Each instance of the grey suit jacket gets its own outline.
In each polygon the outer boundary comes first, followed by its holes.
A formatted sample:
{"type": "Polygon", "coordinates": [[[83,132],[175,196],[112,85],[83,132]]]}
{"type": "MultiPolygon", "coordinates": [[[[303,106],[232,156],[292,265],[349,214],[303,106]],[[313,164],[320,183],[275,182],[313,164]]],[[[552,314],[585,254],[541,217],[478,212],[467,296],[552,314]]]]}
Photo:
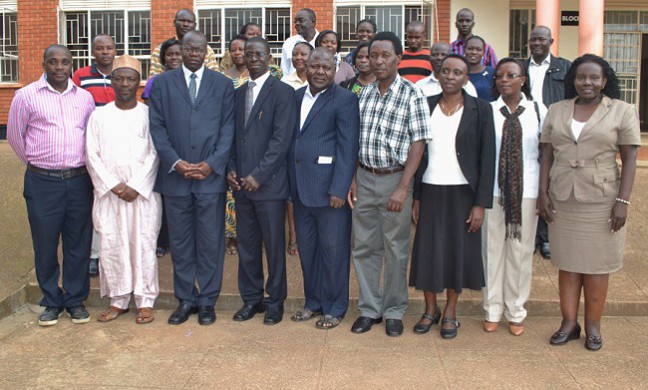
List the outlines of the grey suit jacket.
{"type": "Polygon", "coordinates": [[[149,107],[150,130],[160,161],[157,187],[164,196],[183,196],[192,193],[218,193],[225,192],[227,188],[225,174],[234,134],[234,90],[230,79],[210,69],[205,69],[198,91],[195,104],[192,105],[182,68],[157,75],[150,94],[149,107]],[[171,168],[179,160],[184,160],[190,163],[207,162],[214,171],[205,180],[187,180],[171,168]]]}

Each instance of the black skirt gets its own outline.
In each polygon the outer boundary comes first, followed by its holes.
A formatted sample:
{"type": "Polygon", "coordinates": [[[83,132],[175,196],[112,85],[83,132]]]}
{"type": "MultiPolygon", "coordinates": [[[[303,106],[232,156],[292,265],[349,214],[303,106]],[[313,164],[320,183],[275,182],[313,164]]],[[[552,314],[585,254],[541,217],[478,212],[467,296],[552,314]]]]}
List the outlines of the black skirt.
{"type": "Polygon", "coordinates": [[[446,289],[453,289],[459,293],[464,288],[480,290],[485,284],[481,250],[481,230],[469,234],[467,221],[474,202],[474,194],[469,185],[459,185],[451,186],[422,184],[419,215],[419,219],[414,241],[409,284],[419,290],[439,293],[446,289]]]}

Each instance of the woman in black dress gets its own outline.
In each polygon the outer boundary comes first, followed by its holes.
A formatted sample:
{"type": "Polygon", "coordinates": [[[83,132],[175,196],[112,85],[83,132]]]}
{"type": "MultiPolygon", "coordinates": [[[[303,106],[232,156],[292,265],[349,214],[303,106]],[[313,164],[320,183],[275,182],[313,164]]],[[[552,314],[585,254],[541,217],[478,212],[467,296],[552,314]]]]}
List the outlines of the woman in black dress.
{"type": "Polygon", "coordinates": [[[414,333],[425,333],[441,319],[441,311],[437,304],[437,294],[446,289],[447,301],[443,314],[441,337],[448,339],[456,337],[459,324],[455,312],[456,305],[463,288],[481,290],[485,282],[482,262],[480,229],[483,222],[485,209],[492,207],[495,163],[495,137],[491,104],[463,93],[463,86],[467,83],[469,66],[465,58],[452,54],[442,61],[439,79],[443,93],[429,98],[431,116],[430,120],[435,123],[432,141],[428,143],[426,156],[422,160],[416,176],[414,195],[413,216],[417,229],[413,248],[410,285],[425,292],[426,310],[421,319],[414,327],[414,333]]]}

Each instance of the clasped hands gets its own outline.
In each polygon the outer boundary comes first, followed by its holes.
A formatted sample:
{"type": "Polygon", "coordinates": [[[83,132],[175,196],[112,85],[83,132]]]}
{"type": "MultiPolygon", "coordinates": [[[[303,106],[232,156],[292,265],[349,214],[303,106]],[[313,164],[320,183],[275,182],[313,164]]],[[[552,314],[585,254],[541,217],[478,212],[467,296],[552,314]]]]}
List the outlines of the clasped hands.
{"type": "Polygon", "coordinates": [[[133,202],[140,194],[135,190],[124,183],[120,183],[111,190],[111,192],[118,196],[121,199],[127,202],[133,202]]]}
{"type": "Polygon", "coordinates": [[[203,180],[211,174],[213,170],[209,164],[203,161],[196,164],[192,164],[182,160],[175,165],[175,171],[182,175],[185,179],[194,180],[203,180]]]}

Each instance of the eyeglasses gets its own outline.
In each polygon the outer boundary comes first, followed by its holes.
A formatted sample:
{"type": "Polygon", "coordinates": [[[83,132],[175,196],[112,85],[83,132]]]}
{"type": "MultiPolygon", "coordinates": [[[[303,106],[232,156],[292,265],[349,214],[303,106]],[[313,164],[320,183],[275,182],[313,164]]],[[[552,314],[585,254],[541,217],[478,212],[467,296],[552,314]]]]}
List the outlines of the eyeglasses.
{"type": "Polygon", "coordinates": [[[256,57],[257,59],[262,60],[266,58],[267,54],[263,52],[246,52],[245,54],[244,52],[244,57],[248,59],[252,59],[256,57]]]}
{"type": "Polygon", "coordinates": [[[522,75],[514,73],[509,73],[507,74],[496,74],[494,77],[495,80],[503,79],[514,80],[522,76],[522,75]]]}
{"type": "Polygon", "coordinates": [[[189,54],[204,54],[208,51],[206,49],[200,48],[192,48],[184,46],[182,46],[182,51],[183,51],[189,54]]]}

